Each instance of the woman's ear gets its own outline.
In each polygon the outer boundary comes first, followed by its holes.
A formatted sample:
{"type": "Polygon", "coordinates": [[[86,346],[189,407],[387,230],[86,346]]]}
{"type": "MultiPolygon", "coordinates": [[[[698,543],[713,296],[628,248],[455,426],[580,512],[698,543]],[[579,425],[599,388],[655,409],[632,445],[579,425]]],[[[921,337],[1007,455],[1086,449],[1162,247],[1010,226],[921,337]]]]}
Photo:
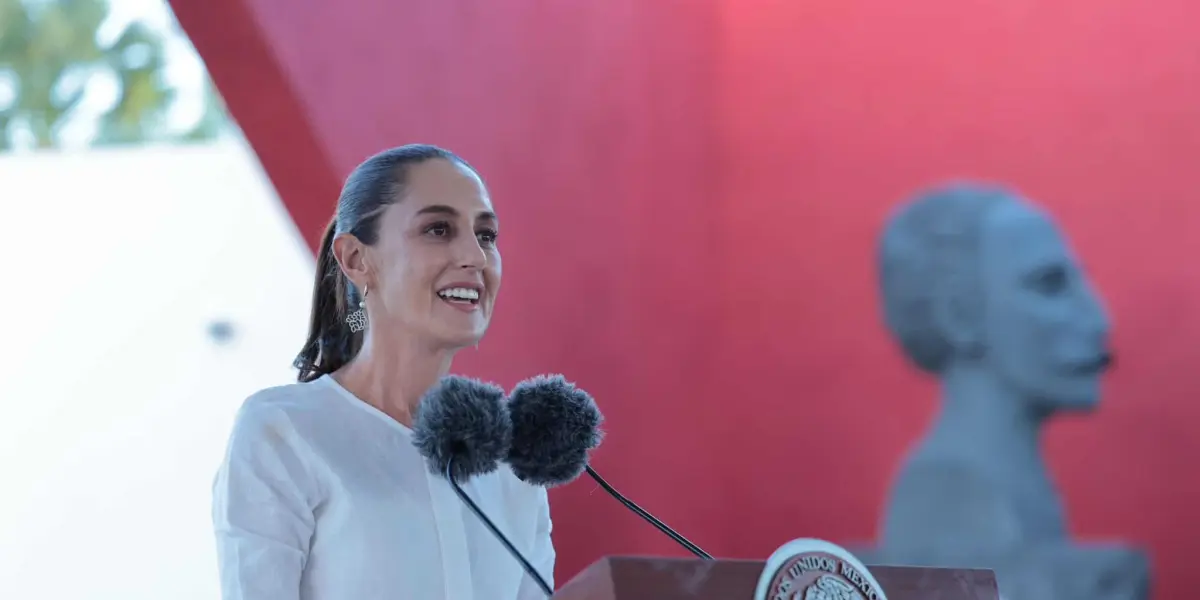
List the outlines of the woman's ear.
{"type": "Polygon", "coordinates": [[[346,277],[360,290],[369,285],[369,270],[367,257],[366,246],[353,235],[348,233],[340,235],[334,239],[332,246],[333,254],[346,277]]]}

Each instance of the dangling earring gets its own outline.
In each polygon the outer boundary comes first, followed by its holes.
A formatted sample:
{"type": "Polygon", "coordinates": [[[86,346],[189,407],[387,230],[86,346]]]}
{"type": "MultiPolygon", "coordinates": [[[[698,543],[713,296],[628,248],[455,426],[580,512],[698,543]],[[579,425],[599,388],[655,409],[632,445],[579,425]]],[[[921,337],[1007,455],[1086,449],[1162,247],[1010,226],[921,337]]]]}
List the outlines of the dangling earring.
{"type": "Polygon", "coordinates": [[[368,321],[365,309],[365,299],[367,295],[367,289],[364,285],[363,291],[358,304],[358,309],[350,313],[345,319],[352,333],[358,333],[364,331],[367,327],[368,321]]]}

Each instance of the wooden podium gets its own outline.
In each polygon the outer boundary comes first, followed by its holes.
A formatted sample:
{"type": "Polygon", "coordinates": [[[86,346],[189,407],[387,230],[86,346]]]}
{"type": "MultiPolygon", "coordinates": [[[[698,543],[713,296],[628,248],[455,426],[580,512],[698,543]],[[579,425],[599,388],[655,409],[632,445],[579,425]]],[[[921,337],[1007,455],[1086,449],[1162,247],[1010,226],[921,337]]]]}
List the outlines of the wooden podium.
{"type": "MultiPolygon", "coordinates": [[[[618,556],[599,559],[559,589],[552,598],[562,600],[751,600],[765,565],[763,561],[675,559],[618,556]]],[[[983,569],[964,569],[875,566],[868,568],[890,600],[999,600],[994,572],[983,569]]]]}

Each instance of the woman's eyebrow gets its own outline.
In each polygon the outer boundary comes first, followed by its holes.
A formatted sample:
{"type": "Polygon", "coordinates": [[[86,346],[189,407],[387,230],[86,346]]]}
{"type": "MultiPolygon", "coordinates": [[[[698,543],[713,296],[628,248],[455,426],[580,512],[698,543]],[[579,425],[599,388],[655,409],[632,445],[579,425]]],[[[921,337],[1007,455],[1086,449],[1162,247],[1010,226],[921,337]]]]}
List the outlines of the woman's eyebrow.
{"type": "MultiPolygon", "coordinates": [[[[456,217],[460,215],[459,211],[453,207],[446,205],[430,205],[424,207],[417,211],[417,215],[432,214],[441,214],[456,217]]],[[[488,211],[482,211],[476,215],[476,220],[497,220],[497,216],[494,212],[488,211]]]]}

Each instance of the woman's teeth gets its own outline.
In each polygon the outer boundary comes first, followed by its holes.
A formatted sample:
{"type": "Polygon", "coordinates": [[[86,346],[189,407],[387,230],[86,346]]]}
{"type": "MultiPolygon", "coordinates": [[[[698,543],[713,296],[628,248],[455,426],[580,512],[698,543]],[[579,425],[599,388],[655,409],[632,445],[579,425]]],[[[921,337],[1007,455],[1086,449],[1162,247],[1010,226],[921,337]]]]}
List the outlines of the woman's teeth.
{"type": "Polygon", "coordinates": [[[461,301],[476,302],[480,299],[478,290],[467,288],[447,288],[436,293],[444,299],[454,301],[461,301]]]}

